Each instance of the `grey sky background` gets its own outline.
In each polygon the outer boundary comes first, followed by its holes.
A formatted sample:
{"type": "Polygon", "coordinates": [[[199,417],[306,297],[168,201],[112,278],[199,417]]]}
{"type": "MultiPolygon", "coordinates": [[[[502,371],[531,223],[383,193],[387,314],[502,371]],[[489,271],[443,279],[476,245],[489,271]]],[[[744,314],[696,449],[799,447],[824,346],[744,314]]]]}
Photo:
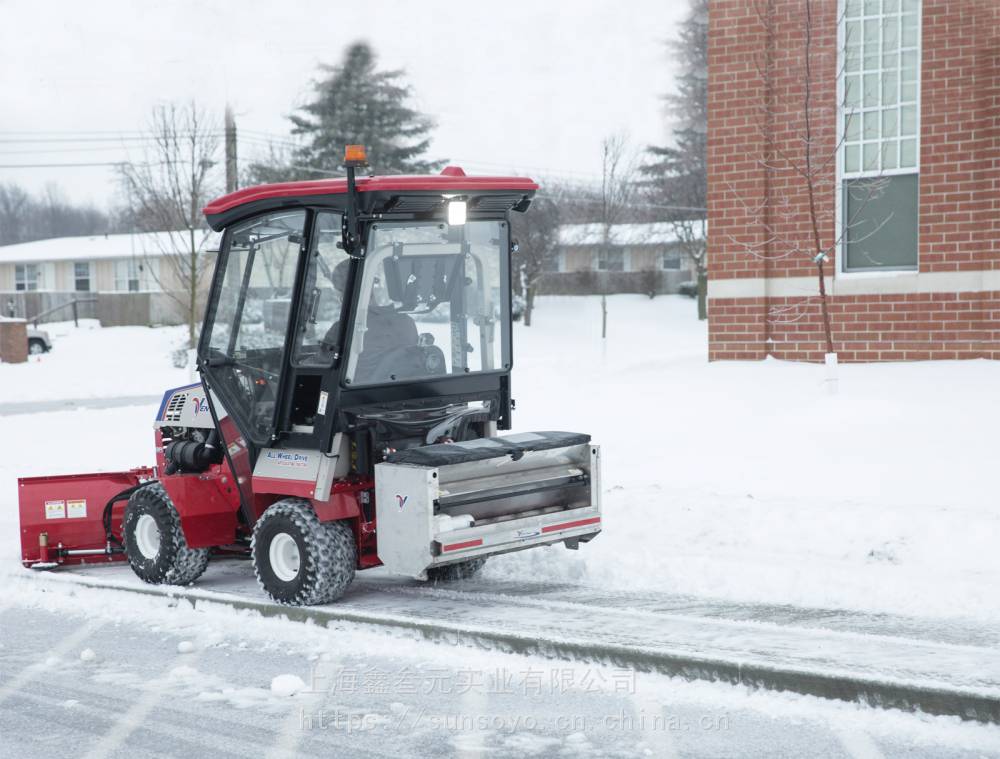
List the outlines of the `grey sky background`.
{"type": "MultiPolygon", "coordinates": [[[[221,118],[225,102],[231,102],[247,141],[240,143],[241,163],[259,152],[263,133],[288,136],[287,114],[309,98],[318,63],[337,63],[346,43],[363,38],[374,44],[384,67],[405,68],[419,108],[437,119],[431,157],[446,157],[475,174],[511,171],[586,180],[600,173],[600,140],[609,133],[625,131],[636,148],[668,139],[662,95],[672,87],[673,65],[665,45],[688,10],[686,0],[511,0],[505,3],[381,0],[354,2],[307,0],[221,2],[217,0],[147,2],[0,0],[0,164],[85,163],[141,158],[140,150],[114,141],[55,142],[65,137],[110,137],[106,132],[142,130],[155,103],[194,99],[221,118]],[[27,138],[47,138],[48,142],[21,142],[27,138]]],[[[101,168],[0,168],[0,181],[15,181],[36,192],[55,181],[71,200],[104,206],[117,200],[113,169],[101,168]]]]}

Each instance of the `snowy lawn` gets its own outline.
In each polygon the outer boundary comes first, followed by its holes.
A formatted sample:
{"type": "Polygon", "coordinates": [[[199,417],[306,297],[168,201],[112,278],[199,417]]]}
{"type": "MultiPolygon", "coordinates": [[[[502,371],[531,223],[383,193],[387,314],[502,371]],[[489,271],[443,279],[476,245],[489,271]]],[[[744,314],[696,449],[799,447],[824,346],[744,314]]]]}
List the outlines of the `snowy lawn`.
{"type": "MultiPolygon", "coordinates": [[[[542,298],[532,328],[515,327],[515,428],[588,431],[603,446],[604,533],[577,553],[554,547],[499,557],[489,563],[486,577],[577,582],[613,588],[706,596],[741,601],[847,608],[928,616],[1000,620],[995,588],[1000,578],[1000,554],[993,545],[1000,532],[1000,511],[995,492],[996,432],[1000,427],[1000,363],[983,361],[841,366],[839,395],[826,395],[821,366],[781,363],[706,363],[706,326],[695,321],[693,301],[678,297],[616,296],[609,298],[608,339],[600,340],[600,298],[542,298]]],[[[153,406],[0,417],[0,555],[5,566],[17,561],[16,476],[128,467],[151,462],[153,406]]],[[[0,383],[8,400],[149,394],[186,382],[187,374],[170,366],[169,352],[183,337],[178,329],[117,328],[75,331],[58,340],[55,352],[26,366],[0,366],[0,383]]]]}
{"type": "Polygon", "coordinates": [[[186,327],[149,328],[145,327],[116,327],[101,329],[97,320],[83,319],[76,328],[72,321],[43,324],[38,328],[49,333],[54,347],[49,353],[29,357],[28,363],[18,364],[0,364],[0,403],[7,403],[65,399],[98,398],[160,394],[167,388],[186,384],[189,380],[187,369],[176,369],[171,362],[172,351],[185,345],[187,337],[186,327]]]}
{"type": "Polygon", "coordinates": [[[532,328],[518,327],[515,335],[514,420],[517,429],[571,429],[589,432],[602,446],[606,517],[603,534],[576,553],[557,548],[500,557],[488,568],[493,575],[547,577],[632,589],[650,589],[747,601],[842,607],[936,616],[964,615],[1000,619],[995,589],[1000,578],[1000,508],[997,497],[1000,363],[981,361],[840,366],[840,392],[831,398],[823,387],[824,367],[780,362],[707,363],[705,326],[694,319],[694,303],[681,297],[609,297],[608,338],[600,340],[600,298],[542,298],[532,328]]]}

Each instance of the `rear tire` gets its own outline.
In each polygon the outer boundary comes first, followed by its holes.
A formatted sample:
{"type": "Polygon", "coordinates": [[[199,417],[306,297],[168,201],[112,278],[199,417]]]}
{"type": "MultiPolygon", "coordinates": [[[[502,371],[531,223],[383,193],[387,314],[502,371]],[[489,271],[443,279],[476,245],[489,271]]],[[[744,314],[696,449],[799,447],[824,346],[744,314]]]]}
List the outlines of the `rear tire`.
{"type": "Polygon", "coordinates": [[[355,575],[357,558],[354,534],[347,521],[320,522],[310,503],[304,499],[288,498],[272,504],[254,526],[251,549],[255,573],[260,586],[276,602],[289,605],[313,605],[333,602],[343,595],[355,575]]]}
{"type": "Polygon", "coordinates": [[[123,533],[126,555],[135,574],[147,583],[182,585],[190,584],[203,574],[209,562],[209,549],[192,549],[188,547],[181,526],[179,515],[162,485],[157,483],[142,487],[129,498],[124,517],[123,533]]]}
{"type": "Polygon", "coordinates": [[[469,559],[463,562],[430,568],[427,570],[428,580],[435,583],[440,582],[450,582],[468,579],[476,575],[486,563],[486,557],[469,559]]]}
{"type": "Polygon", "coordinates": [[[28,339],[28,353],[31,355],[40,355],[46,352],[46,345],[42,340],[35,338],[28,339]]]}

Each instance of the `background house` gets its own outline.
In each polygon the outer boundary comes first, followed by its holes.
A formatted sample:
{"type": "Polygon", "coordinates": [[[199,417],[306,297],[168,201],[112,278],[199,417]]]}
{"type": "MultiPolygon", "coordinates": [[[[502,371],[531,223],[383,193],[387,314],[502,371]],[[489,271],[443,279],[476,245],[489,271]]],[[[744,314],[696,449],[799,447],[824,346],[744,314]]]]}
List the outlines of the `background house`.
{"type": "Polygon", "coordinates": [[[835,351],[846,361],[1000,357],[1000,81],[1000,6],[993,0],[842,0],[838,2],[712,0],[709,25],[708,179],[709,351],[711,359],[821,359],[825,349],[815,250],[823,251],[835,351]],[[810,145],[814,217],[805,173],[806,145],[810,145]],[[809,108],[810,132],[805,134],[805,108],[809,108]]]}
{"type": "MultiPolygon", "coordinates": [[[[171,293],[183,292],[184,287],[169,259],[175,253],[176,235],[157,233],[52,238],[0,247],[0,306],[4,315],[33,319],[38,315],[52,310],[42,321],[59,321],[73,317],[70,307],[54,310],[77,299],[79,316],[100,319],[103,325],[184,324],[183,310],[171,293]]],[[[215,240],[213,236],[203,243],[209,248],[215,240]]],[[[204,277],[203,288],[208,286],[208,277],[204,277]]]]}
{"type": "Polygon", "coordinates": [[[681,248],[671,223],[633,223],[612,225],[605,236],[605,226],[597,222],[561,225],[558,234],[558,251],[542,280],[541,291],[548,294],[645,293],[676,293],[680,284],[695,279],[693,264],[681,248]]]}

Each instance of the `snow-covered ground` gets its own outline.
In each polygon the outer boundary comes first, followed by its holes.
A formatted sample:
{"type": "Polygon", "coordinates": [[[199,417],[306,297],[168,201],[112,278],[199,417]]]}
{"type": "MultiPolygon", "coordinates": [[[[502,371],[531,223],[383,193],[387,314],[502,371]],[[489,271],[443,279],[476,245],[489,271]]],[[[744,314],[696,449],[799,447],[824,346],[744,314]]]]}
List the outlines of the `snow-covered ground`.
{"type": "MultiPolygon", "coordinates": [[[[770,361],[759,363],[707,363],[705,325],[694,318],[694,303],[682,297],[620,296],[608,298],[608,338],[601,341],[599,298],[541,298],[531,328],[515,328],[515,428],[588,431],[603,446],[605,532],[577,553],[554,547],[498,557],[488,565],[486,577],[583,583],[602,587],[704,596],[729,600],[883,611],[910,615],[1000,620],[1000,605],[994,591],[1000,577],[1000,555],[993,546],[1000,527],[993,472],[998,451],[1000,363],[981,361],[841,366],[838,395],[825,392],[823,367],[770,361]]],[[[17,558],[16,476],[127,467],[152,461],[152,407],[136,406],[116,409],[66,411],[4,417],[0,449],[0,556],[17,558]]],[[[187,371],[171,367],[169,354],[183,339],[182,329],[62,327],[55,330],[57,350],[23,366],[0,365],[2,401],[150,394],[187,382],[187,371]]]]}
{"type": "Polygon", "coordinates": [[[164,389],[185,384],[189,381],[188,370],[175,368],[171,360],[171,352],[186,345],[187,333],[185,327],[118,327],[102,329],[96,320],[82,319],[78,328],[71,321],[43,324],[38,327],[50,334],[54,348],[48,353],[29,357],[28,363],[18,364],[0,364],[0,404],[34,401],[152,395],[161,394],[164,389]]]}
{"type": "Polygon", "coordinates": [[[872,610],[918,615],[1000,618],[996,588],[1000,575],[1000,555],[994,547],[1000,528],[995,471],[998,451],[1000,363],[983,361],[840,366],[839,393],[831,397],[823,387],[824,367],[775,361],[707,363],[705,325],[694,320],[692,302],[678,297],[615,296],[609,299],[608,338],[601,342],[599,298],[542,298],[533,327],[516,331],[514,390],[518,403],[514,424],[521,429],[567,428],[590,432],[602,445],[606,518],[602,536],[576,553],[554,548],[501,557],[488,566],[490,575],[545,577],[627,589],[650,589],[738,600],[872,610]]]}

